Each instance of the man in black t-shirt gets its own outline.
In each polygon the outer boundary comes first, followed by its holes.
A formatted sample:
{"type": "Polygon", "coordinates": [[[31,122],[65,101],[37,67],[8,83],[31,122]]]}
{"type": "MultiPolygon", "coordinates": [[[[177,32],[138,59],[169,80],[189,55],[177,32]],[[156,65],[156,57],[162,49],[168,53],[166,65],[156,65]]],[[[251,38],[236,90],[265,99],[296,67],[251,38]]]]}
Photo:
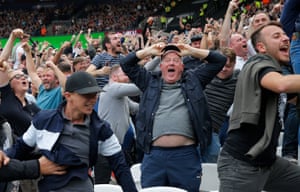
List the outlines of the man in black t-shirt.
{"type": "Polygon", "coordinates": [[[293,191],[300,187],[300,167],[280,157],[276,156],[276,150],[279,134],[283,126],[284,110],[286,103],[289,98],[289,93],[295,93],[300,91],[300,75],[282,75],[281,66],[289,62],[289,49],[290,45],[289,40],[279,23],[275,22],[271,22],[255,30],[251,36],[251,40],[258,54],[249,59],[245,65],[238,78],[235,93],[232,116],[231,115],[228,135],[218,160],[218,170],[220,181],[220,191],[242,192],[267,191],[293,191]]]}

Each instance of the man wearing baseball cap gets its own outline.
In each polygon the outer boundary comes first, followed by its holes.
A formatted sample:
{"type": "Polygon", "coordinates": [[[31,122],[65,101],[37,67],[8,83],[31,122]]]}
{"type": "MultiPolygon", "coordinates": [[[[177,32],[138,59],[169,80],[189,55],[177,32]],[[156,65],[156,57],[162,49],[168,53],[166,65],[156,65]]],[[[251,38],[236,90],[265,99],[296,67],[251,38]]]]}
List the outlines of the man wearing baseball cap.
{"type": "Polygon", "coordinates": [[[195,48],[187,44],[166,45],[159,43],[130,54],[125,57],[121,62],[121,67],[133,83],[143,92],[140,102],[140,109],[136,118],[137,145],[144,151],[144,156],[141,168],[142,171],[141,182],[143,188],[153,186],[170,186],[182,188],[190,192],[199,192],[199,188],[201,180],[201,156],[197,147],[199,145],[202,152],[210,142],[212,131],[210,125],[210,118],[206,100],[203,91],[205,87],[223,67],[226,62],[226,58],[218,52],[195,48]],[[138,65],[139,60],[151,55],[154,56],[161,56],[160,68],[160,72],[150,72],[138,65]],[[181,58],[188,55],[207,61],[206,67],[199,66],[193,70],[184,70],[184,65],[181,58]]]}
{"type": "Polygon", "coordinates": [[[132,192],[137,191],[128,166],[126,162],[117,138],[112,131],[109,124],[99,118],[97,114],[93,109],[94,105],[101,90],[98,85],[94,77],[86,72],[75,72],[66,81],[64,96],[65,100],[57,110],[42,110],[33,118],[32,123],[26,132],[17,142],[16,146],[9,151],[8,155],[21,160],[25,158],[29,152],[33,150],[37,147],[40,153],[57,164],[67,166],[67,173],[63,175],[56,175],[44,176],[39,183],[39,191],[44,192],[61,190],[78,192],[85,191],[94,191],[93,183],[89,173],[91,169],[97,161],[98,149],[101,154],[107,157],[120,185],[122,186],[123,191],[132,192]]]}
{"type": "MultiPolygon", "coordinates": [[[[197,68],[200,65],[204,63],[203,60],[200,59],[191,55],[188,55],[184,57],[183,60],[185,70],[197,68]]],[[[197,35],[193,35],[190,39],[190,46],[195,48],[200,49],[201,47],[202,35],[200,34],[195,34],[197,35]]]]}

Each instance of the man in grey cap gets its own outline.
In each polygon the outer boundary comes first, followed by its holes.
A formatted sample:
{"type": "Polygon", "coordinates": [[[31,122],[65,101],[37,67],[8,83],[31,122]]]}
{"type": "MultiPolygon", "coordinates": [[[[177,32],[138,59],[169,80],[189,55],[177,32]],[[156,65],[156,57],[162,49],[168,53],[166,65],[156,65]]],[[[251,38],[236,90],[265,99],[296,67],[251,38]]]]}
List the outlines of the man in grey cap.
{"type": "Polygon", "coordinates": [[[90,173],[97,160],[98,151],[109,159],[109,163],[117,178],[118,183],[122,186],[123,191],[133,192],[137,191],[134,184],[129,168],[126,162],[117,138],[112,131],[108,123],[100,119],[93,109],[94,105],[101,90],[98,85],[94,77],[86,72],[75,72],[66,81],[64,96],[66,101],[63,102],[57,110],[43,110],[34,117],[30,126],[23,136],[19,139],[14,147],[8,151],[8,156],[22,160],[25,159],[28,153],[37,147],[40,153],[57,164],[67,166],[67,173],[63,175],[56,175],[44,176],[39,182],[39,191],[43,192],[52,191],[70,191],[77,192],[86,191],[90,192],[94,190],[93,184],[90,173]]]}

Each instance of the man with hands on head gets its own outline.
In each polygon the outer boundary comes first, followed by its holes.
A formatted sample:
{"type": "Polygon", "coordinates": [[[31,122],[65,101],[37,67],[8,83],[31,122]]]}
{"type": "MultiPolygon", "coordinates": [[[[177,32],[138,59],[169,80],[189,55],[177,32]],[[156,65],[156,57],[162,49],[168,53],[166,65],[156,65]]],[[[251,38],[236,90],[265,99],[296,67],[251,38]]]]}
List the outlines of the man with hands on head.
{"type": "Polygon", "coordinates": [[[222,69],[226,62],[226,57],[215,51],[195,48],[187,44],[177,44],[167,45],[163,43],[159,43],[127,55],[121,62],[122,69],[130,79],[143,92],[140,103],[138,114],[136,118],[137,140],[137,144],[144,152],[144,156],[142,164],[142,174],[141,179],[142,187],[159,186],[172,186],[182,188],[191,192],[198,192],[201,179],[201,155],[197,147],[199,146],[202,152],[210,142],[212,133],[209,114],[206,100],[203,91],[205,87],[216,75],[222,69]],[[160,72],[150,72],[138,65],[139,61],[148,56],[161,56],[160,72]],[[181,58],[188,55],[208,62],[200,65],[193,70],[184,70],[184,65],[181,58]]]}

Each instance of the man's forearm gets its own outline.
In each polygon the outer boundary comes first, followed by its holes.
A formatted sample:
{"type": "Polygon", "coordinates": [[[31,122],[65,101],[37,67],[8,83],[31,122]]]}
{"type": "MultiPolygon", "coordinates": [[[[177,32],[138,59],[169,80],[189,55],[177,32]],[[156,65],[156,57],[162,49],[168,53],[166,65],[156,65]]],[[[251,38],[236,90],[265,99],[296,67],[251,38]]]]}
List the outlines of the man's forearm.
{"type": "Polygon", "coordinates": [[[10,159],[9,163],[6,165],[0,168],[0,180],[6,182],[15,180],[26,179],[35,179],[39,177],[39,165],[38,160],[19,161],[19,160],[14,159],[10,159]]]}

